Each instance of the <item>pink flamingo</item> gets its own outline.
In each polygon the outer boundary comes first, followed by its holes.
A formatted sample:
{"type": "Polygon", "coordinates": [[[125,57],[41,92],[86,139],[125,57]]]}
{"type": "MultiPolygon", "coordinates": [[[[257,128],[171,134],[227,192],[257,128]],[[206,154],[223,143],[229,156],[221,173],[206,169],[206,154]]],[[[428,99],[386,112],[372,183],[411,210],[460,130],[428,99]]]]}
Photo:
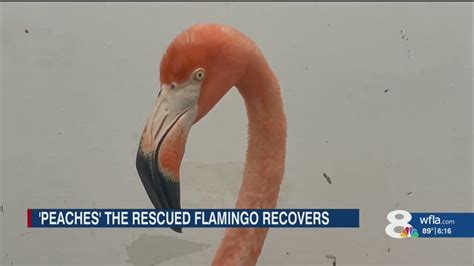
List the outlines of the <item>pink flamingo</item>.
{"type": "MultiPolygon", "coordinates": [[[[144,128],[137,155],[137,169],[149,197],[156,208],[180,209],[179,169],[185,149],[186,139],[192,125],[204,117],[231,87],[236,86],[244,99],[248,118],[248,144],[242,182],[235,208],[259,209],[276,207],[284,171],[286,146],[286,121],[279,84],[268,63],[255,43],[242,33],[228,26],[213,24],[201,24],[192,26],[177,36],[167,49],[161,61],[160,70],[161,88],[152,112],[144,128]]],[[[262,250],[267,233],[269,228],[228,228],[213,260],[213,265],[255,265],[262,250]]],[[[171,228],[180,233],[182,228],[171,228]]]]}

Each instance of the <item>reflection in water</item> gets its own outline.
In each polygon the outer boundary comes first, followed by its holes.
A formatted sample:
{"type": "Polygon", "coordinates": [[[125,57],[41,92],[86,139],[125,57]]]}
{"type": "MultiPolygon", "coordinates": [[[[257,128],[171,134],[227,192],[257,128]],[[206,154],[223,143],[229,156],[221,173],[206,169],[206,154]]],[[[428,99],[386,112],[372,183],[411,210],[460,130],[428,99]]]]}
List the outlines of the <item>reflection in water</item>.
{"type": "Polygon", "coordinates": [[[209,245],[189,241],[169,236],[152,235],[142,234],[134,241],[129,245],[125,247],[129,258],[127,262],[128,262],[134,265],[151,265],[163,262],[170,259],[182,256],[201,251],[209,247],[209,245]]]}

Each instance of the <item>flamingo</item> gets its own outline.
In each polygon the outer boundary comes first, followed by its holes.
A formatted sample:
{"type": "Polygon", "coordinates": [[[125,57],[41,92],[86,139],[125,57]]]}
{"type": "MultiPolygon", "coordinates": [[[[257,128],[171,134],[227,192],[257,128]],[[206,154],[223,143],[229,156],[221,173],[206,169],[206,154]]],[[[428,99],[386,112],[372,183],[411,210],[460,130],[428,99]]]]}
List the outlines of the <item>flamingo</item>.
{"type": "MultiPolygon", "coordinates": [[[[233,87],[237,88],[244,100],[248,119],[248,141],[242,181],[235,208],[242,209],[276,208],[284,172],[286,147],[286,120],[280,88],[277,78],[257,45],[248,37],[233,27],[216,24],[197,24],[191,26],[175,37],[163,55],[160,66],[160,81],[161,87],[152,111],[144,127],[137,154],[136,164],[139,175],[147,193],[156,209],[180,209],[180,165],[184,154],[187,137],[191,127],[207,114],[226,93],[233,87]]],[[[269,228],[227,228],[213,259],[212,265],[255,265],[261,253],[269,228]]],[[[181,234],[181,228],[170,228],[181,234]]]]}

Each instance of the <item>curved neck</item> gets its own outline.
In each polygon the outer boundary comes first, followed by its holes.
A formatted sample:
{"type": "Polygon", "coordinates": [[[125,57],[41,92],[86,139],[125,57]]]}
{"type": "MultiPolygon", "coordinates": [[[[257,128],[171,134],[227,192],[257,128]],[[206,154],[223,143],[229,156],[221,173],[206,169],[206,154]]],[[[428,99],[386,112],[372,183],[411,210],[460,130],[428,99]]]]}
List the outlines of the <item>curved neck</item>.
{"type": "MultiPolygon", "coordinates": [[[[236,204],[236,208],[255,209],[276,208],[277,201],[284,172],[286,147],[286,119],[279,85],[277,80],[264,57],[259,52],[251,61],[244,76],[237,86],[245,102],[248,119],[248,145],[242,183],[236,204]]],[[[269,228],[228,228],[214,259],[213,265],[255,265],[262,249],[269,228]]]]}

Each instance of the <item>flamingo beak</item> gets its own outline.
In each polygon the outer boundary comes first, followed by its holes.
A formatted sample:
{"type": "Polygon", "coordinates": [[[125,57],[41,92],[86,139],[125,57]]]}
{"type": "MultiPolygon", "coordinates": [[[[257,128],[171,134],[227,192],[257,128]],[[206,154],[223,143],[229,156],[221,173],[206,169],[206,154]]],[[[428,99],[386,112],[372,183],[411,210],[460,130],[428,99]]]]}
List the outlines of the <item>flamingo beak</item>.
{"type": "MultiPolygon", "coordinates": [[[[172,91],[166,91],[162,89],[159,94],[154,109],[147,122],[142,135],[139,146],[136,159],[136,165],[138,173],[149,197],[155,208],[160,209],[181,209],[180,192],[179,171],[182,158],[184,154],[185,146],[188,134],[196,116],[197,107],[194,101],[190,101],[190,97],[185,96],[189,94],[177,94],[172,91]]],[[[182,233],[182,228],[170,228],[178,233],[182,233]]]]}

